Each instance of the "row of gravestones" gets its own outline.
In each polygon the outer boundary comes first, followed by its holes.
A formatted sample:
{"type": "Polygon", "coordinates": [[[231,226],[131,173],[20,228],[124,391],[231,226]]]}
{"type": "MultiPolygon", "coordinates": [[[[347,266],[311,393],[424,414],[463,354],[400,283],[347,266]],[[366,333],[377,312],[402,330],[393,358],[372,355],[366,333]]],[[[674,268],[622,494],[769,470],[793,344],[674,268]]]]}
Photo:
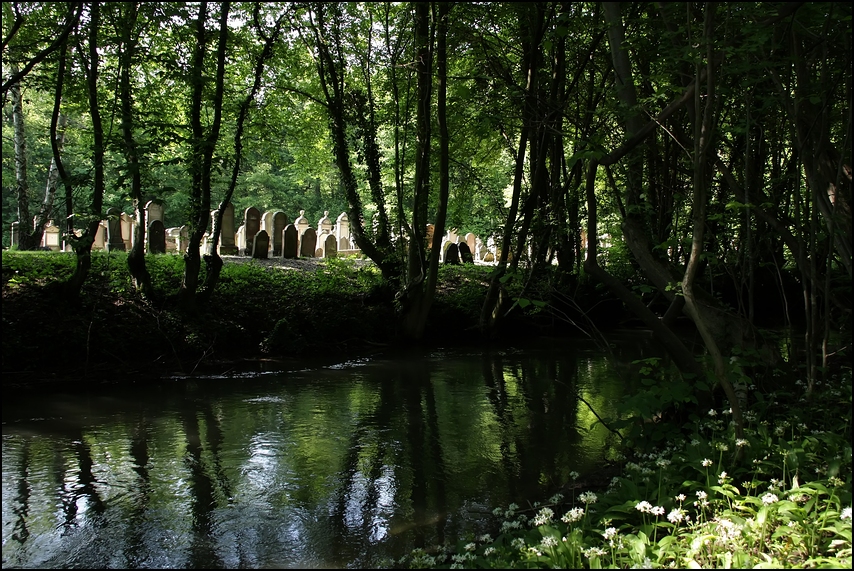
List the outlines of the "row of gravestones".
{"type": "MultiPolygon", "coordinates": [[[[293,224],[289,224],[287,215],[281,211],[261,213],[256,207],[247,208],[244,213],[244,224],[234,231],[234,206],[229,204],[223,213],[219,249],[220,255],[244,255],[267,259],[270,254],[287,258],[306,257],[334,257],[338,255],[359,253],[358,249],[351,246],[350,226],[346,212],[339,215],[334,224],[328,217],[328,210],[318,222],[317,229],[311,227],[303,210],[293,224]],[[260,235],[260,241],[256,246],[256,240],[260,235]]],[[[497,257],[496,247],[492,238],[485,244],[471,232],[461,237],[452,229],[442,239],[441,261],[452,264],[472,262],[493,263],[497,257]]],[[[147,203],[145,209],[148,228],[146,235],[147,251],[151,253],[164,253],[168,251],[184,251],[188,237],[187,226],[166,229],[163,223],[164,209],[162,202],[154,200],[147,203]]],[[[130,250],[134,242],[136,221],[126,213],[112,207],[107,211],[108,219],[101,222],[93,245],[93,249],[130,250]]],[[[52,250],[61,250],[60,229],[51,221],[45,228],[41,245],[52,250]]],[[[433,242],[433,224],[427,224],[427,243],[433,242]]],[[[17,221],[12,228],[12,245],[17,243],[17,221]]],[[[205,235],[203,243],[204,248],[209,236],[205,235]]]]}

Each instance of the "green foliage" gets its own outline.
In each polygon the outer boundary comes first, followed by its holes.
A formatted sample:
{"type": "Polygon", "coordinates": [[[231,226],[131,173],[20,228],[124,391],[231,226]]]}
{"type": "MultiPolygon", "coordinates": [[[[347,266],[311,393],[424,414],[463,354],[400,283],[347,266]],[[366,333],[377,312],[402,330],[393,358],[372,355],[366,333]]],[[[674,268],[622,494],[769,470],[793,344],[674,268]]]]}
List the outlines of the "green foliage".
{"type": "MultiPolygon", "coordinates": [[[[630,446],[625,448],[626,458],[622,475],[615,477],[605,491],[553,495],[548,501],[520,511],[518,505],[495,509],[497,536],[485,535],[464,538],[430,550],[416,550],[398,563],[413,568],[831,568],[850,568],[852,561],[851,369],[847,368],[820,388],[823,415],[812,414],[805,398],[772,404],[780,396],[770,394],[748,413],[749,424],[744,441],[737,440],[725,419],[728,411],[711,410],[683,440],[672,426],[670,441],[649,453],[639,453],[630,446]],[[744,460],[724,465],[722,453],[737,449],[744,451],[744,460]]],[[[637,362],[647,375],[659,368],[656,360],[647,359],[637,362]]]]}

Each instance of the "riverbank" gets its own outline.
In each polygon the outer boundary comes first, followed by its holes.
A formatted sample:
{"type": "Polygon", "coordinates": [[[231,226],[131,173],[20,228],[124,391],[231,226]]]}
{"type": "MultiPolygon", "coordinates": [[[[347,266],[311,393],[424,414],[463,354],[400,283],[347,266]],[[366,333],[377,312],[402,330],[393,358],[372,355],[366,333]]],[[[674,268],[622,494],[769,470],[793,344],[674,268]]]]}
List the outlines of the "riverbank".
{"type": "MultiPolygon", "coordinates": [[[[3,330],[3,369],[5,389],[57,382],[112,382],[173,375],[220,374],[237,369],[281,367],[309,357],[341,361],[402,343],[395,328],[394,289],[386,285],[371,262],[357,259],[325,260],[258,260],[226,256],[221,280],[208,306],[192,316],[178,312],[174,297],[182,280],[183,260],[174,255],[148,257],[148,264],[158,299],[143,299],[132,287],[126,266],[126,253],[94,253],[91,273],[76,304],[59,297],[55,285],[74,272],[74,255],[61,253],[4,251],[2,260],[3,330]]],[[[443,266],[424,343],[468,345],[482,343],[477,325],[491,266],[443,266]]],[[[509,315],[502,338],[508,340],[550,333],[578,333],[574,328],[535,305],[509,315]]],[[[599,323],[616,322],[623,316],[618,303],[598,299],[599,323]]]]}

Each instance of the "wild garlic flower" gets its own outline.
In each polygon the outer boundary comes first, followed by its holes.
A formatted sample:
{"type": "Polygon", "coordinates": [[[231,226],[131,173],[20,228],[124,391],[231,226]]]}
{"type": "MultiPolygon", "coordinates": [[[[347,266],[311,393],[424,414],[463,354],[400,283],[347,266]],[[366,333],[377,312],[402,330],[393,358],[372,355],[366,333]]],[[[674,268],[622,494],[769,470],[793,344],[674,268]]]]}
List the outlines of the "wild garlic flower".
{"type": "Polygon", "coordinates": [[[598,499],[595,493],[589,491],[583,493],[579,495],[579,501],[585,504],[591,504],[596,503],[598,499]]]}
{"type": "Polygon", "coordinates": [[[686,497],[685,495],[680,493],[679,495],[675,496],[675,500],[680,502],[680,503],[685,501],[686,497]]]}
{"type": "Polygon", "coordinates": [[[650,511],[653,515],[658,516],[660,516],[664,514],[665,510],[662,506],[654,506],[650,511]]]}
{"type": "Polygon", "coordinates": [[[532,526],[538,526],[545,525],[551,522],[553,517],[554,513],[550,508],[544,506],[538,513],[531,521],[532,526]]]}
{"type": "Polygon", "coordinates": [[[762,502],[767,505],[769,505],[775,503],[779,501],[777,495],[768,492],[761,496],[761,498],[762,502]]]}
{"type": "Polygon", "coordinates": [[[680,509],[674,509],[668,514],[667,518],[671,523],[676,524],[682,522],[685,516],[684,510],[680,509]]]}
{"type": "Polygon", "coordinates": [[[575,471],[571,471],[569,474],[569,477],[573,480],[577,480],[579,477],[579,473],[575,471]]]}
{"type": "Polygon", "coordinates": [[[735,445],[740,448],[745,446],[749,447],[750,445],[748,440],[739,438],[741,439],[736,439],[735,445]]]}
{"type": "Polygon", "coordinates": [[[707,458],[702,460],[702,466],[705,467],[711,466],[713,462],[711,459],[710,459],[707,458]]]}
{"type": "Polygon", "coordinates": [[[584,509],[576,507],[567,512],[561,519],[564,523],[568,524],[576,522],[580,520],[584,515],[584,509]]]}
{"type": "Polygon", "coordinates": [[[851,508],[850,506],[843,509],[840,515],[840,519],[844,519],[842,520],[849,519],[849,521],[852,517],[852,506],[851,508]]]}
{"type": "Polygon", "coordinates": [[[635,508],[642,513],[650,513],[653,507],[649,502],[645,501],[642,501],[637,504],[636,504],[635,508]]]}
{"type": "Polygon", "coordinates": [[[487,547],[482,554],[486,557],[488,557],[497,551],[495,547],[489,546],[491,547],[487,547]]]}
{"type": "Polygon", "coordinates": [[[608,527],[603,534],[604,538],[609,540],[613,538],[618,532],[616,528],[614,527],[608,527]]]}
{"type": "Polygon", "coordinates": [[[563,498],[564,496],[560,493],[556,493],[550,498],[549,502],[553,504],[560,502],[563,498]]]}
{"type": "Polygon", "coordinates": [[[708,415],[712,417],[717,416],[717,412],[715,409],[711,409],[708,411],[708,415]]]}
{"type": "Polygon", "coordinates": [[[722,471],[719,476],[719,484],[725,484],[728,479],[728,476],[726,471],[722,471]]]}
{"type": "Polygon", "coordinates": [[[474,551],[477,547],[477,546],[474,542],[470,542],[464,546],[464,549],[469,552],[470,552],[474,551]]]}

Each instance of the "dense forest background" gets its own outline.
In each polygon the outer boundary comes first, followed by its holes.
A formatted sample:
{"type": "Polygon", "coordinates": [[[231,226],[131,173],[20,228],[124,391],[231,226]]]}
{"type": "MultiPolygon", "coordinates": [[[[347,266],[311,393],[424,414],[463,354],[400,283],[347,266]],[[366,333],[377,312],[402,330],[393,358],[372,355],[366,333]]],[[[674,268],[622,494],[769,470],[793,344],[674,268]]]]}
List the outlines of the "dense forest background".
{"type": "MultiPolygon", "coordinates": [[[[215,246],[225,204],[308,215],[348,211],[355,242],[396,292],[397,316],[403,337],[422,336],[436,289],[439,249],[427,241],[428,222],[439,241],[448,228],[494,239],[501,249],[479,320],[483,335],[492,335],[510,308],[529,304],[527,289],[548,267],[555,292],[569,292],[581,282],[595,282],[620,299],[661,340],[682,372],[700,377],[705,373],[671,326],[679,315],[692,319],[729,401],[737,395],[727,379],[733,351],[773,351],[758,332],[773,297],[774,325],[796,325],[805,331],[808,377],[814,379],[833,351],[832,332],[851,329],[851,8],[839,3],[597,3],[575,2],[482,3],[2,2],[3,246],[15,221],[22,227],[19,250],[38,248],[45,223],[53,219],[77,254],[77,271],[64,285],[64,295],[75,297],[87,278],[94,233],[110,206],[141,219],[145,202],[157,198],[165,203],[166,225],[191,229],[177,302],[186,312],[209,310],[222,263],[215,246]],[[204,234],[215,237],[202,252],[204,234]]],[[[143,250],[146,226],[140,223],[127,267],[142,295],[154,296],[143,250]]]]}

